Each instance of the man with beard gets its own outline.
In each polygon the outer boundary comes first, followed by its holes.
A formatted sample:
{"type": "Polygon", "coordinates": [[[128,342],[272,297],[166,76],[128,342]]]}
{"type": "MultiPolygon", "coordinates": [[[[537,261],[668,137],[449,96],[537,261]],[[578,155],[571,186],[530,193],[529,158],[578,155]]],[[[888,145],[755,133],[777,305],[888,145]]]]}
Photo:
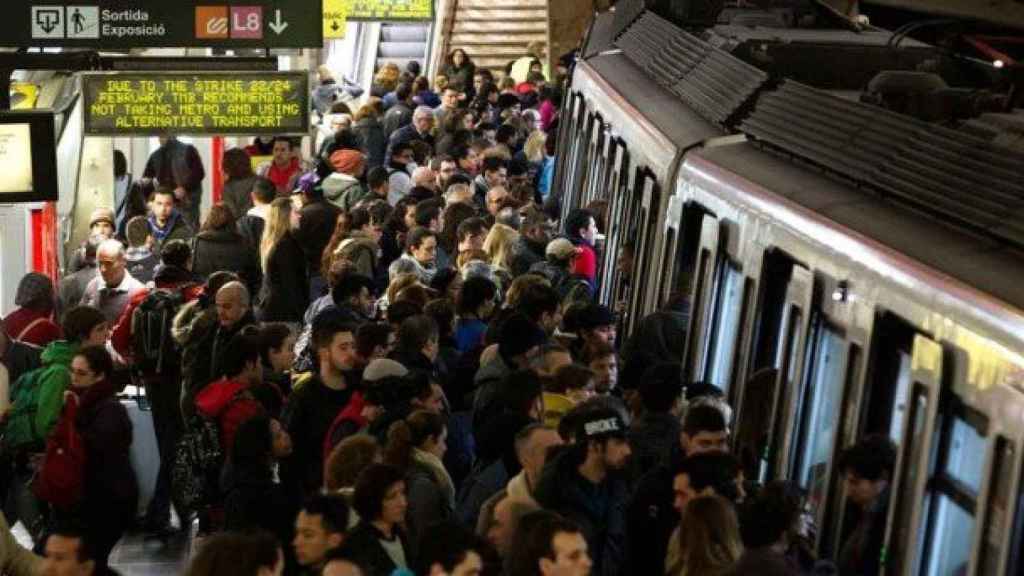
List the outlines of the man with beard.
{"type": "Polygon", "coordinates": [[[293,454],[288,464],[290,479],[300,487],[304,495],[311,495],[319,489],[323,480],[323,450],[324,438],[337,415],[347,405],[358,382],[355,342],[356,325],[345,321],[333,309],[320,314],[313,322],[313,343],[318,366],[317,372],[308,380],[297,386],[289,398],[283,414],[283,421],[295,447],[293,454]]]}

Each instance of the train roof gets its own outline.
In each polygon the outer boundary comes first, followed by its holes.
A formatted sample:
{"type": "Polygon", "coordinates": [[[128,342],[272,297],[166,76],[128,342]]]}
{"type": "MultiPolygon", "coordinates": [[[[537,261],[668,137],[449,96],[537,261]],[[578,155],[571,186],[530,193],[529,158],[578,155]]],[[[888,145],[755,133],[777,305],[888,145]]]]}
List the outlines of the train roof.
{"type": "MultiPolygon", "coordinates": [[[[616,44],[623,54],[600,50],[583,65],[581,76],[599,75],[621,101],[628,103],[633,122],[644,124],[682,152],[691,149],[703,139],[743,132],[748,143],[702,149],[691,153],[822,216],[863,237],[883,245],[1017,309],[1024,312],[1024,295],[1018,287],[1024,276],[1024,235],[1018,234],[1018,214],[1024,206],[1024,155],[972,133],[934,126],[865,104],[843,101],[826,92],[791,83],[790,92],[811,92],[810,97],[794,96],[783,102],[793,116],[803,113],[801,106],[815,107],[815,113],[859,115],[869,120],[832,135],[837,138],[813,141],[813,122],[790,127],[783,122],[756,135],[750,124],[766,121],[757,109],[787,89],[785,81],[771,82],[737,59],[728,63],[742,90],[744,81],[762,82],[729,113],[712,115],[686,99],[656,67],[666,51],[645,54],[644,39],[628,38],[635,25],[618,34],[616,44]],[[899,147],[876,147],[867,158],[851,139],[872,118],[887,128],[869,140],[875,145],[893,129],[906,131],[899,147]],[[871,181],[866,172],[888,162],[892,168],[890,182],[871,181]],[[701,116],[719,130],[693,130],[693,115],[701,116]]],[[[637,19],[654,23],[663,34],[653,36],[663,43],[694,42],[695,37],[680,29],[671,31],[654,15],[645,11],[637,19]]],[[[675,84],[686,83],[695,68],[689,67],[675,80],[675,84]]],[[[711,81],[710,88],[726,91],[735,88],[711,81]]],[[[733,57],[723,53],[715,53],[717,61],[733,57]]],[[[604,42],[611,26],[605,21],[604,42]]]]}

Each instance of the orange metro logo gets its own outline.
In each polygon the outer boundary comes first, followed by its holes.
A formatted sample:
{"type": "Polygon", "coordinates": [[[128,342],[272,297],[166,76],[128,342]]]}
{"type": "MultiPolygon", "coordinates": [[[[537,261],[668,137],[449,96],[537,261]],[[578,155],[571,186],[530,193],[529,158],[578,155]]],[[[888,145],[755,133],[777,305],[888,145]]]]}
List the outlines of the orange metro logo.
{"type": "Polygon", "coordinates": [[[197,39],[227,39],[229,36],[229,30],[230,26],[227,6],[197,6],[195,9],[195,33],[197,39]]]}

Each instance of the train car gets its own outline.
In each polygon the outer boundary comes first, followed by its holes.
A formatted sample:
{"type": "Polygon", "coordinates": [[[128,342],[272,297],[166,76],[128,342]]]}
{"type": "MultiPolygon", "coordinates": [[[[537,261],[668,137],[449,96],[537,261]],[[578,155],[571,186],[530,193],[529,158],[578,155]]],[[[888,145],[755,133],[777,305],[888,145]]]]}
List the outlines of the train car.
{"type": "Polygon", "coordinates": [[[851,511],[836,462],[839,451],[869,434],[887,435],[898,447],[882,561],[886,575],[1022,574],[1024,429],[1024,298],[1017,287],[1024,278],[1024,245],[1013,217],[1024,196],[1024,154],[999,143],[1007,140],[992,126],[1021,115],[978,116],[955,127],[936,125],[784,78],[739,59],[696,32],[682,30],[636,3],[620,2],[615,12],[597,16],[564,100],[555,188],[564,212],[602,198],[611,203],[600,296],[606,304],[626,299],[626,332],[677,293],[686,293],[691,309],[687,341],[679,343],[685,379],[718,385],[736,409],[733,444],[750,479],[792,479],[808,492],[819,553],[834,557],[851,530],[851,511]],[[627,282],[610,261],[625,243],[636,245],[636,264],[627,282]]]}

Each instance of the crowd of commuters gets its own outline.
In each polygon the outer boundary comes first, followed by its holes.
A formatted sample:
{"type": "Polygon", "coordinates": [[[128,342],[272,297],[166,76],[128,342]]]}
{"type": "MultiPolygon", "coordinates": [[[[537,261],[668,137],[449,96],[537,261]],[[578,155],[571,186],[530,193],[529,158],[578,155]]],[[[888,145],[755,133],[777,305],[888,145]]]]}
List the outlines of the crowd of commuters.
{"type": "MultiPolygon", "coordinates": [[[[58,293],[46,275],[26,275],[0,333],[4,513],[27,527],[42,558],[18,547],[0,517],[0,570],[12,574],[107,574],[110,551],[128,529],[170,537],[197,521],[204,538],[187,574],[418,575],[799,575],[828,569],[810,555],[802,495],[790,483],[774,483],[752,491],[730,449],[731,411],[715,387],[682,382],[678,351],[658,338],[686,333],[686,301],[678,298],[643,322],[629,343],[616,341],[617,314],[596,301],[602,254],[603,210],[576,209],[564,217],[550,190],[564,69],[549,80],[538,58],[516,61],[504,77],[475,66],[463,50],[455,50],[434,82],[389,63],[380,70],[370,95],[358,106],[324,69],[313,101],[332,129],[308,159],[285,137],[226,151],[223,197],[198,221],[203,168],[193,148],[168,135],[147,166],[147,180],[128,190],[127,210],[99,208],[91,217],[89,238],[76,253],[58,293]],[[143,515],[137,514],[138,486],[128,457],[134,429],[118,394],[129,383],[143,389],[151,410],[161,464],[154,494],[143,515]],[[66,438],[78,443],[63,452],[77,455],[78,497],[44,498],[38,484],[66,459],[51,448],[66,438]],[[265,155],[270,162],[254,170],[250,157],[265,155]]],[[[877,575],[893,456],[887,442],[870,438],[843,456],[849,494],[863,515],[838,559],[840,575],[877,575]]]]}

